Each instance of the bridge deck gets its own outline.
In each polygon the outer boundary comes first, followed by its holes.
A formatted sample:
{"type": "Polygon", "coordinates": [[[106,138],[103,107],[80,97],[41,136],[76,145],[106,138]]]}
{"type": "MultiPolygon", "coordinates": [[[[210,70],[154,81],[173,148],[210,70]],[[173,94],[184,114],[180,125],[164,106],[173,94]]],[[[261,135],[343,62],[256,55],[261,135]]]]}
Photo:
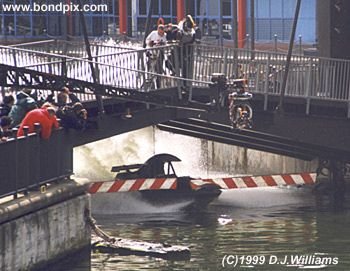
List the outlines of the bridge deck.
{"type": "MultiPolygon", "coordinates": [[[[191,55],[173,45],[149,49],[99,45],[93,45],[94,61],[88,61],[83,50],[72,49],[69,44],[59,44],[54,47],[49,43],[45,50],[35,51],[24,48],[0,46],[0,54],[4,64],[0,64],[0,81],[3,87],[29,87],[38,89],[43,97],[67,84],[86,102],[95,100],[95,95],[118,100],[109,100],[111,114],[121,114],[120,109],[116,110],[112,104],[123,104],[122,108],[131,107],[133,111],[145,112],[155,110],[165,113],[164,108],[175,108],[167,118],[153,118],[159,122],[143,119],[137,127],[152,125],[169,120],[174,120],[159,126],[165,129],[218,141],[306,159],[310,159],[320,156],[336,157],[347,159],[349,150],[347,122],[350,103],[348,99],[350,62],[346,61],[297,56],[293,57],[287,85],[285,118],[282,124],[274,113],[279,98],[281,81],[284,71],[285,55],[263,52],[255,52],[199,45],[189,48],[191,55]],[[227,107],[220,108],[208,103],[218,100],[221,89],[210,81],[213,73],[243,76],[248,80],[248,89],[254,93],[254,110],[260,113],[254,115],[255,127],[260,133],[242,134],[233,133],[221,128],[184,122],[175,122],[181,116],[185,118],[201,115],[210,120],[210,115],[219,115],[220,123],[227,124],[227,107]],[[175,75],[161,62],[162,73],[149,67],[147,56],[150,52],[158,56],[163,55],[167,61],[176,56],[173,60],[175,75]],[[276,137],[266,138],[260,132],[268,132],[272,134],[289,138],[288,143],[279,141],[276,137]],[[330,137],[338,124],[340,141],[336,142],[330,137]],[[325,145],[331,149],[313,148],[315,142],[318,147],[325,145]],[[180,63],[186,54],[188,66],[180,63]],[[312,114],[329,115],[326,120],[312,114]],[[315,118],[325,126],[315,126],[315,118]],[[96,73],[98,80],[94,81],[92,73],[96,73]],[[286,130],[284,123],[291,123],[290,127],[286,130]],[[311,138],[316,134],[320,140],[311,138]],[[185,69],[187,78],[182,78],[185,69]],[[289,119],[288,114],[294,115],[289,119]],[[91,70],[91,63],[95,68],[91,70]],[[309,146],[302,146],[301,142],[309,146]]],[[[100,125],[108,127],[108,122],[102,121],[100,116],[100,125]]],[[[80,140],[86,143],[90,141],[86,136],[80,140]]],[[[91,137],[91,140],[104,136],[100,134],[91,137]]],[[[114,133],[105,131],[106,138],[114,133]]],[[[98,113],[92,106],[89,111],[98,113]]],[[[76,145],[81,144],[75,140],[76,145]]]]}

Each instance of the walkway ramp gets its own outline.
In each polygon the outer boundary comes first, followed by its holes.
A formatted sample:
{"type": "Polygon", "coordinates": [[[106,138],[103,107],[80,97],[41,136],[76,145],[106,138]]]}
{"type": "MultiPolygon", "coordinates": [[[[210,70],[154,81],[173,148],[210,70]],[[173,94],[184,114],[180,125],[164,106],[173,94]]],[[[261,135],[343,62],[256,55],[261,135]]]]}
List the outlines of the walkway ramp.
{"type": "Polygon", "coordinates": [[[218,123],[215,123],[193,118],[190,119],[172,120],[158,125],[158,128],[162,130],[209,140],[222,143],[244,147],[253,149],[287,156],[305,160],[312,160],[319,157],[326,158],[348,159],[350,156],[350,151],[344,151],[337,149],[327,147],[303,142],[292,139],[250,130],[242,130],[234,129],[230,126],[218,123]]]}

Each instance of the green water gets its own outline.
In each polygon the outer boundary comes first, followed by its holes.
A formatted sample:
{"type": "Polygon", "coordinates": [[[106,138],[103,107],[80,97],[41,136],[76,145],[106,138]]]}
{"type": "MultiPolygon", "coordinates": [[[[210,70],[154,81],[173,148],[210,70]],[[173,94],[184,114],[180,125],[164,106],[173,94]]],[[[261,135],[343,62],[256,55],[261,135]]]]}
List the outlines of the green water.
{"type": "Polygon", "coordinates": [[[140,240],[189,246],[191,251],[191,259],[183,261],[170,261],[150,257],[134,256],[122,256],[110,254],[92,253],[91,259],[73,259],[60,270],[78,271],[87,270],[126,270],[189,270],[281,270],[350,270],[350,208],[346,207],[341,210],[335,210],[331,204],[327,203],[317,207],[312,198],[308,198],[309,204],[304,204],[258,208],[236,208],[232,206],[211,206],[206,212],[187,214],[181,212],[162,214],[95,216],[101,228],[111,235],[140,240]],[[291,266],[291,261],[299,257],[299,264],[291,266]],[[223,267],[223,257],[229,260],[223,267]],[[284,258],[289,261],[289,265],[283,263],[284,258]]]}

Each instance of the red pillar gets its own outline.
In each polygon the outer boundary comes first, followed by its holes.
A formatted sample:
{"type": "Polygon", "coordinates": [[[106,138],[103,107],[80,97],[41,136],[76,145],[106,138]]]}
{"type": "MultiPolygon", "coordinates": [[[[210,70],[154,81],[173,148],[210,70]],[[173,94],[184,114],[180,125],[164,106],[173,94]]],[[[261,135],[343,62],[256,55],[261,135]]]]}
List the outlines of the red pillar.
{"type": "Polygon", "coordinates": [[[120,34],[126,34],[127,32],[127,0],[119,0],[119,26],[120,34]]]}
{"type": "Polygon", "coordinates": [[[177,0],[177,22],[180,22],[185,16],[185,0],[177,0]]]}
{"type": "Polygon", "coordinates": [[[238,0],[238,17],[237,15],[238,21],[238,47],[240,48],[244,48],[246,36],[246,17],[247,11],[246,0],[238,0]]]}
{"type": "MultiPolygon", "coordinates": [[[[67,23],[67,34],[72,36],[73,34],[73,23],[71,11],[70,9],[67,13],[66,17],[67,23]]],[[[70,6],[71,4],[71,0],[67,0],[66,3],[66,4],[70,6]]]]}

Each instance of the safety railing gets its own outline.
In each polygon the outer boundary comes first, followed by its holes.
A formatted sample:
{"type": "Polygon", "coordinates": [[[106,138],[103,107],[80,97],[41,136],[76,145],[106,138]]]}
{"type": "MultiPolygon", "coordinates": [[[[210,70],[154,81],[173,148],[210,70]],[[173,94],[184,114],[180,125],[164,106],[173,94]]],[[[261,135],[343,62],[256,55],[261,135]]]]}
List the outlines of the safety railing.
{"type": "MultiPolygon", "coordinates": [[[[192,86],[207,87],[213,73],[223,73],[229,78],[247,78],[249,90],[255,93],[262,93],[266,95],[280,95],[284,75],[287,56],[281,53],[261,51],[254,51],[224,47],[196,44],[186,49],[173,45],[163,46],[158,48],[144,49],[136,46],[132,47],[92,43],[91,48],[95,70],[97,75],[98,83],[103,84],[146,91],[172,87],[192,86]],[[173,70],[169,69],[169,63],[173,65],[173,70]],[[150,55],[155,56],[152,61],[150,55]]],[[[291,61],[286,86],[285,95],[307,99],[318,99],[348,102],[350,87],[350,61],[344,60],[321,58],[309,56],[293,55],[291,61]]],[[[82,42],[70,43],[58,41],[52,41],[42,44],[46,49],[45,53],[34,52],[23,45],[21,49],[0,47],[0,56],[2,61],[11,65],[20,66],[91,82],[93,81],[89,62],[86,53],[85,46],[82,42]]]]}
{"type": "MultiPolygon", "coordinates": [[[[194,45],[193,59],[194,63],[193,78],[205,81],[210,80],[212,73],[223,73],[227,75],[228,79],[235,78],[247,78],[250,91],[258,93],[265,93],[273,95],[280,95],[287,57],[285,54],[244,50],[224,47],[194,45]]],[[[344,60],[321,58],[306,56],[293,56],[291,60],[285,95],[290,96],[303,97],[307,99],[318,99],[344,101],[349,101],[350,81],[350,60],[344,60]]]]}
{"type": "MultiPolygon", "coordinates": [[[[174,87],[181,86],[181,79],[170,75],[174,75],[175,71],[170,70],[166,65],[169,61],[171,55],[177,52],[175,45],[144,49],[140,48],[136,49],[130,48],[111,46],[103,46],[97,45],[92,48],[93,61],[89,61],[81,50],[79,56],[73,56],[61,55],[57,53],[45,53],[28,49],[0,46],[0,52],[1,62],[18,67],[22,67],[52,74],[65,76],[69,78],[90,82],[94,82],[91,67],[92,63],[97,81],[96,83],[117,87],[134,89],[142,91],[149,91],[155,89],[174,87]]],[[[175,63],[173,63],[174,70],[178,70],[175,63]]]]}
{"type": "MultiPolygon", "coordinates": [[[[11,47],[19,48],[24,49],[31,50],[44,53],[48,53],[59,54],[72,57],[87,57],[86,46],[83,40],[80,39],[68,41],[63,40],[49,39],[51,40],[46,40],[12,45],[11,47]]],[[[109,53],[118,52],[129,50],[135,50],[135,48],[142,48],[141,43],[120,44],[98,41],[90,41],[90,47],[92,52],[96,51],[96,47],[100,47],[97,50],[103,54],[109,53]]]]}
{"type": "Polygon", "coordinates": [[[35,133],[27,134],[22,137],[15,137],[10,139],[6,142],[0,143],[0,152],[7,155],[0,160],[0,198],[12,195],[17,198],[18,193],[26,193],[32,189],[37,189],[42,185],[58,181],[69,177],[72,173],[72,155],[69,142],[64,142],[63,132],[55,131],[49,140],[41,140],[39,133],[35,133]]]}

